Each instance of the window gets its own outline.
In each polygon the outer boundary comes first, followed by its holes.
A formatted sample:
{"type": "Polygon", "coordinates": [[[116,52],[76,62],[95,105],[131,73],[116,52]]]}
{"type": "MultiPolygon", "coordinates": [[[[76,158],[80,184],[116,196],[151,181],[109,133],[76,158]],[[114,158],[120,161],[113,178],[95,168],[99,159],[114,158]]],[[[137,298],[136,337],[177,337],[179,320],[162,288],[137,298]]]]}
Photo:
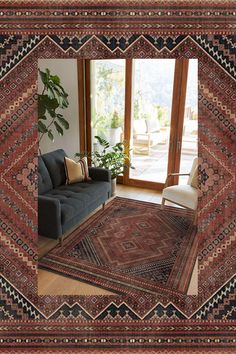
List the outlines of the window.
{"type": "Polygon", "coordinates": [[[197,153],[197,60],[191,59],[109,59],[105,60],[86,60],[86,78],[90,77],[90,85],[85,95],[90,98],[86,105],[87,109],[87,148],[92,151],[99,151],[101,147],[95,138],[96,135],[106,139],[112,145],[124,140],[128,141],[131,151],[132,164],[135,169],[125,171],[123,183],[131,185],[162,190],[168,173],[175,172],[189,172],[193,158],[197,153]]]}
{"type": "Polygon", "coordinates": [[[93,151],[99,149],[99,145],[94,137],[97,135],[107,140],[112,145],[114,145],[122,140],[124,128],[124,113],[125,91],[125,60],[114,59],[116,60],[97,60],[91,61],[91,125],[92,149],[93,151]]]}
{"type": "MultiPolygon", "coordinates": [[[[198,74],[198,67],[197,59],[190,59],[189,62],[187,86],[185,106],[184,121],[182,143],[180,169],[181,172],[189,172],[191,168],[193,159],[198,153],[198,112],[197,108],[198,84],[197,80],[198,74]]],[[[180,183],[186,183],[187,178],[183,176],[180,179],[180,183]]]]}
{"type": "Polygon", "coordinates": [[[130,171],[131,178],[156,182],[165,182],[168,164],[169,141],[171,114],[171,110],[173,87],[175,63],[175,59],[134,59],[133,64],[134,68],[133,72],[132,119],[132,159],[135,169],[130,171]]]}

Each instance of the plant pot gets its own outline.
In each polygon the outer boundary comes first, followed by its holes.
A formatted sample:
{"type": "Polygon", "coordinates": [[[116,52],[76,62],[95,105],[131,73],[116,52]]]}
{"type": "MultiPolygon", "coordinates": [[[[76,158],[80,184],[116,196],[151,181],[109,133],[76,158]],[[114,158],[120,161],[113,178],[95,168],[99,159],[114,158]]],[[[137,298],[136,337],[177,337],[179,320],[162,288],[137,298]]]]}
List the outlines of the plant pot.
{"type": "Polygon", "coordinates": [[[115,196],[116,192],[116,186],[117,178],[112,178],[111,181],[111,196],[115,196]]]}
{"type": "Polygon", "coordinates": [[[105,133],[106,135],[107,140],[109,141],[110,145],[114,145],[120,142],[121,140],[121,136],[122,130],[119,126],[119,128],[110,128],[106,129],[105,133]]]}

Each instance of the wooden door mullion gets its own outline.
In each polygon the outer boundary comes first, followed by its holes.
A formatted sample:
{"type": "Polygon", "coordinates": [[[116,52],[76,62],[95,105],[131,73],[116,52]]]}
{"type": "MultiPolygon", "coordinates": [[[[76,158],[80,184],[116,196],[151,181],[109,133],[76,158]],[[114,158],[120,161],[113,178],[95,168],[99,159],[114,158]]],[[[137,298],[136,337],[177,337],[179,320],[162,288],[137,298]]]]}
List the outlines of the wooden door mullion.
{"type": "MultiPolygon", "coordinates": [[[[89,60],[85,60],[85,87],[86,103],[85,101],[86,109],[86,149],[88,153],[92,153],[91,138],[91,133],[92,135],[91,128],[92,130],[91,123],[91,66],[90,68],[91,61],[89,60]]],[[[90,166],[91,165],[91,161],[89,161],[90,166]]]]}
{"type": "MultiPolygon", "coordinates": [[[[180,164],[181,153],[182,139],[184,118],[185,104],[187,83],[188,65],[188,59],[181,58],[183,59],[177,59],[175,65],[174,81],[173,90],[172,106],[171,115],[170,140],[168,159],[168,174],[170,173],[179,172],[180,164]]],[[[178,184],[178,177],[170,179],[170,184],[178,184]]]]}
{"type": "MultiPolygon", "coordinates": [[[[130,146],[131,132],[132,125],[131,123],[132,103],[132,68],[133,64],[132,59],[128,59],[126,60],[125,73],[125,99],[124,128],[124,139],[127,144],[126,149],[126,153],[129,153],[130,146]]],[[[128,184],[129,180],[130,170],[129,168],[124,170],[123,182],[124,184],[128,184]]]]}
{"type": "Polygon", "coordinates": [[[78,81],[78,94],[79,114],[79,127],[80,147],[80,152],[84,152],[87,150],[86,133],[86,112],[85,107],[86,103],[85,86],[85,60],[83,59],[77,59],[77,63],[78,81]]]}

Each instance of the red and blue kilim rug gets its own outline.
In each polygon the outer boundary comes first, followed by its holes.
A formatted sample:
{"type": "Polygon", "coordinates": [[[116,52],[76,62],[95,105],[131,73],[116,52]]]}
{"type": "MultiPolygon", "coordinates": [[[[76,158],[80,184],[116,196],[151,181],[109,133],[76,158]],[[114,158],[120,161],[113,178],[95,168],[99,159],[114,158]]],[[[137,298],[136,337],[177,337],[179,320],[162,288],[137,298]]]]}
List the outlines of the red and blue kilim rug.
{"type": "Polygon", "coordinates": [[[98,212],[75,231],[64,242],[63,246],[58,246],[41,259],[38,267],[47,269],[106,288],[116,293],[134,295],[138,293],[155,295],[166,292],[166,296],[172,295],[165,290],[187,292],[194,264],[196,260],[197,248],[196,226],[192,223],[193,215],[185,210],[178,208],[167,207],[162,211],[160,205],[117,197],[107,205],[105,210],[98,212]]]}
{"type": "Polygon", "coordinates": [[[235,2],[230,0],[186,1],[141,0],[127,1],[96,0],[91,1],[55,0],[51,1],[13,0],[15,1],[0,1],[0,105],[1,109],[0,136],[1,211],[0,228],[0,349],[1,353],[100,353],[222,353],[236,352],[235,329],[236,307],[235,277],[236,261],[235,242],[235,207],[235,155],[236,93],[235,45],[236,13],[235,2]],[[37,114],[37,70],[39,58],[198,58],[199,99],[199,132],[200,190],[198,217],[198,295],[190,296],[177,291],[169,296],[142,293],[108,296],[39,296],[37,286],[37,114]]]}

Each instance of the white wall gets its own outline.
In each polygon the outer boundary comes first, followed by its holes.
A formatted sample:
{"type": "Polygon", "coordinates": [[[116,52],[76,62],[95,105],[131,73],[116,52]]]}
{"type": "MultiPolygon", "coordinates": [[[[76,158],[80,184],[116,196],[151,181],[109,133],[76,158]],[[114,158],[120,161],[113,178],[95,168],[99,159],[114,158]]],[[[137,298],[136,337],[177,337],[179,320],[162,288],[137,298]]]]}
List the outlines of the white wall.
{"type": "MultiPolygon", "coordinates": [[[[47,67],[53,75],[57,75],[60,77],[62,86],[68,94],[69,107],[60,111],[68,121],[70,125],[69,129],[64,131],[63,136],[59,136],[55,129],[54,139],[54,143],[45,135],[40,143],[40,147],[42,154],[48,152],[55,150],[59,148],[63,148],[69,157],[74,158],[74,154],[79,151],[79,123],[78,100],[78,88],[77,65],[77,59],[39,59],[38,64],[39,68],[44,71],[47,67]]],[[[40,79],[38,81],[38,92],[41,93],[43,86],[40,79]]]]}

